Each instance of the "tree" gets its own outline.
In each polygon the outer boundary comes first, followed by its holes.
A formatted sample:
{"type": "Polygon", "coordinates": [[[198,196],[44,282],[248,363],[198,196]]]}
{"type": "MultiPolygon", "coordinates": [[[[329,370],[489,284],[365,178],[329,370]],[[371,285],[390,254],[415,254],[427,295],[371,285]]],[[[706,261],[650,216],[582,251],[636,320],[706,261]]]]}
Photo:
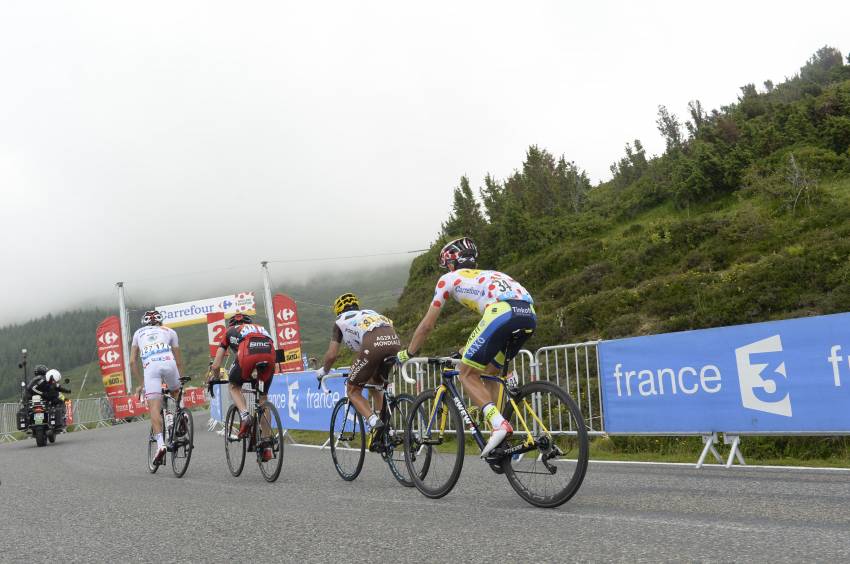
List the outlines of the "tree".
{"type": "Polygon", "coordinates": [[[681,125],[676,115],[670,113],[665,106],[659,104],[658,109],[657,127],[666,143],[666,150],[670,152],[679,150],[682,146],[681,131],[681,125]]]}
{"type": "Polygon", "coordinates": [[[460,185],[454,188],[452,212],[449,218],[442,226],[443,235],[449,237],[464,235],[465,236],[476,237],[481,234],[485,223],[480,207],[470,187],[468,177],[462,176],[460,180],[460,185]]]}

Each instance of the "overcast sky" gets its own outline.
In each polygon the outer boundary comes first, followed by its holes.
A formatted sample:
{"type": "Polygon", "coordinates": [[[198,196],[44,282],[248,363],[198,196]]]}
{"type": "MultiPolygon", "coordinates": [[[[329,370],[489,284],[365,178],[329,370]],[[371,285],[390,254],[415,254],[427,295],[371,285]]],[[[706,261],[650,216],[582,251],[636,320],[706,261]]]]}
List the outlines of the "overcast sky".
{"type": "MultiPolygon", "coordinates": [[[[212,279],[234,284],[233,290],[260,288],[258,261],[391,252],[422,248],[432,241],[448,211],[452,189],[464,173],[477,188],[487,171],[502,179],[520,166],[527,146],[534,143],[577,162],[596,181],[604,179],[628,140],[640,137],[651,154],[663,149],[654,121],[659,103],[683,116],[688,100],[699,98],[707,109],[733,102],[742,84],[790,76],[822,44],[850,49],[849,2],[468,2],[43,2],[4,0],[0,5],[0,218],[5,241],[0,247],[0,325],[92,302],[112,303],[115,281],[127,280],[130,295],[190,299],[212,279]],[[215,274],[175,275],[245,265],[215,274]]],[[[272,264],[275,283],[329,267],[329,262],[272,264]]],[[[332,266],[345,269],[358,265],[349,259],[332,266]]]]}

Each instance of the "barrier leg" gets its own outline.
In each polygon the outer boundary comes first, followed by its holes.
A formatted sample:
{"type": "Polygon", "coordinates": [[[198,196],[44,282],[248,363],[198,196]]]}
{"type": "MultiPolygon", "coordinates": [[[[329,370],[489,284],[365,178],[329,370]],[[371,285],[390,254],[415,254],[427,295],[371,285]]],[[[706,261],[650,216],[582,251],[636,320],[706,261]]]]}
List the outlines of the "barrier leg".
{"type": "Polygon", "coordinates": [[[705,445],[696,465],[696,469],[700,469],[704,464],[706,457],[710,451],[718,463],[723,463],[723,460],[714,445],[719,441],[716,433],[711,433],[713,434],[701,437],[705,445]]]}
{"type": "Polygon", "coordinates": [[[325,440],[325,441],[320,448],[320,450],[324,450],[326,448],[330,445],[330,440],[329,438],[325,440]]]}
{"type": "Polygon", "coordinates": [[[745,461],[740,451],[740,437],[736,435],[724,435],[724,444],[731,444],[731,449],[725,467],[730,468],[733,464],[736,457],[740,465],[746,465],[745,461]]]}

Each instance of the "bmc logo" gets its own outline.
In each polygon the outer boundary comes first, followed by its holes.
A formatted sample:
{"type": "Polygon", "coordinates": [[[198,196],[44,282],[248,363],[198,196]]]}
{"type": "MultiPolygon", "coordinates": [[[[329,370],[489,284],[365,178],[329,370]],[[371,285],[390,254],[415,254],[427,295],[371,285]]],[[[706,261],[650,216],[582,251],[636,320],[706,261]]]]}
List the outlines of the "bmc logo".
{"type": "Polygon", "coordinates": [[[107,365],[115,363],[118,360],[120,355],[115,351],[110,350],[101,355],[100,359],[102,364],[107,365]]]}
{"type": "Polygon", "coordinates": [[[279,311],[278,311],[276,315],[277,319],[281,322],[287,322],[294,318],[295,313],[292,309],[285,308],[279,311]]]}
{"type": "Polygon", "coordinates": [[[118,336],[115,332],[108,331],[103,334],[99,337],[98,342],[106,346],[111,345],[118,340],[118,336]]]}
{"type": "Polygon", "coordinates": [[[788,377],[785,364],[782,360],[778,364],[770,364],[769,358],[764,358],[764,362],[758,362],[756,357],[783,352],[780,335],[773,336],[735,349],[742,404],[745,408],[788,417],[793,416],[789,392],[785,391],[788,381],[788,377]]]}

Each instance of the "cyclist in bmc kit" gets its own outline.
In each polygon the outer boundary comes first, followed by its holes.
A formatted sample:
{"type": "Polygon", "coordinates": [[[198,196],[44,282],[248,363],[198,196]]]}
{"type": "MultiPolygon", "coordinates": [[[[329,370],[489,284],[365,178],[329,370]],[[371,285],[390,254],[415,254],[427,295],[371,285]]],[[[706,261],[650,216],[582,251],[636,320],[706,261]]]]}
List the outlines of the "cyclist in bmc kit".
{"type": "Polygon", "coordinates": [[[321,379],[328,372],[339,355],[341,342],[358,354],[352,366],[347,382],[347,396],[359,413],[366,419],[374,434],[378,434],[384,425],[376,413],[380,413],[383,406],[383,392],[370,389],[370,396],[374,399],[375,411],[370,407],[368,401],[362,394],[363,386],[371,382],[380,386],[387,375],[389,368],[383,364],[384,359],[395,356],[401,348],[401,341],[396,333],[391,320],[375,311],[361,308],[360,300],[352,293],[346,293],[338,297],[333,304],[333,310],[337,318],[334,324],[331,340],[322,365],[317,372],[317,378],[321,379]]]}
{"type": "MultiPolygon", "coordinates": [[[[276,359],[273,340],[267,330],[262,325],[254,324],[248,315],[237,313],[229,319],[229,327],[219,344],[219,348],[211,366],[212,377],[218,378],[225,354],[229,349],[235,353],[236,358],[229,372],[230,393],[234,403],[240,413],[241,419],[239,438],[247,436],[251,428],[251,420],[242,391],[242,385],[252,380],[252,373],[256,368],[258,384],[258,402],[261,406],[265,401],[271,385],[276,359]]],[[[272,448],[266,448],[263,454],[263,460],[270,460],[273,455],[272,448]]],[[[264,419],[261,424],[266,432],[268,423],[264,419]]]]}
{"type": "Polygon", "coordinates": [[[138,379],[138,363],[140,359],[144,375],[144,390],[149,409],[152,427],[158,447],[154,462],[159,464],[166,451],[166,446],[163,439],[163,426],[160,409],[162,389],[163,383],[175,398],[180,388],[179,375],[182,370],[182,360],[176,332],[170,328],[162,326],[163,315],[156,310],[146,311],[142,318],[143,326],[134,333],[130,355],[132,361],[131,368],[134,378],[138,379]]]}
{"type": "Polygon", "coordinates": [[[450,242],[441,249],[439,261],[441,267],[450,270],[437,281],[433,302],[417,328],[406,350],[400,351],[396,357],[401,363],[416,355],[434,327],[441,310],[450,297],[483,316],[463,348],[459,374],[462,384],[474,403],[480,408],[492,427],[490,438],[480,456],[485,456],[513,432],[512,426],[502,416],[494,402],[492,393],[480,378],[485,371],[489,374],[498,373],[506,359],[503,352],[509,339],[517,333],[516,347],[521,346],[536,329],[536,316],[531,295],[517,282],[507,275],[497,271],[476,269],[478,251],[472,239],[464,237],[450,242]]]}

